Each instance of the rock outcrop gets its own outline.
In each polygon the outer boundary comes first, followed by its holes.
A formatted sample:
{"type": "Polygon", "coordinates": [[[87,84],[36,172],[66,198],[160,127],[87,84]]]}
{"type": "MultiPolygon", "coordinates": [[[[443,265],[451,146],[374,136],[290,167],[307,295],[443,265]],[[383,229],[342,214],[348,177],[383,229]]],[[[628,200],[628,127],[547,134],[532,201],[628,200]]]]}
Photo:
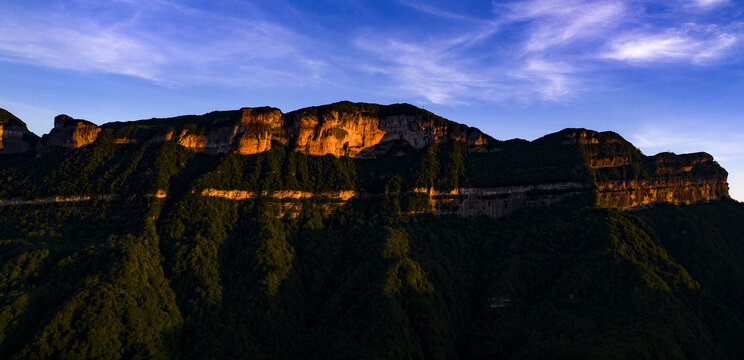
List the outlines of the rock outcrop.
{"type": "Polygon", "coordinates": [[[216,154],[234,151],[244,155],[259,153],[271,149],[271,140],[286,142],[286,132],[283,127],[283,115],[279,109],[266,107],[262,108],[243,108],[238,111],[222,112],[223,116],[216,117],[210,122],[206,124],[207,129],[192,129],[186,128],[178,130],[176,134],[172,132],[166,133],[164,140],[175,140],[181,145],[196,151],[216,154]]]}
{"type": "Polygon", "coordinates": [[[622,209],[623,210],[640,208],[659,203],[670,203],[678,205],[698,203],[728,197],[728,186],[726,180],[672,178],[674,179],[622,180],[597,182],[597,205],[601,207],[622,209]]]}
{"type": "MultiPolygon", "coordinates": [[[[431,147],[432,151],[446,151],[426,160],[434,173],[416,179],[420,186],[458,187],[450,192],[437,189],[404,189],[400,191],[425,195],[426,210],[444,214],[504,216],[519,208],[551,205],[577,195],[589,195],[581,199],[595,199],[595,205],[606,208],[635,209],[658,203],[689,204],[728,197],[727,173],[706,153],[678,155],[667,153],[647,156],[615,132],[600,132],[584,129],[566,129],[531,142],[523,140],[497,141],[477,129],[453,122],[411,105],[399,104],[384,106],[372,104],[343,102],[334,104],[306,108],[283,114],[279,109],[268,107],[212,112],[207,114],[106,124],[100,127],[90,122],[60,115],[55,118],[54,129],[42,138],[39,146],[83,147],[96,141],[103,130],[107,138],[119,145],[171,141],[194,151],[215,154],[234,152],[245,155],[260,153],[278,146],[316,156],[329,155],[371,159],[387,156],[412,156],[404,160],[418,167],[424,165],[412,149],[422,149],[434,143],[458,141],[468,145],[463,147],[431,147]],[[449,186],[434,180],[439,176],[455,176],[449,186]],[[402,142],[406,144],[393,154],[388,151],[402,142]]],[[[288,190],[281,192],[257,193],[235,189],[212,189],[202,195],[241,200],[267,196],[288,200],[328,198],[335,204],[343,203],[353,196],[380,197],[382,192],[369,193],[364,186],[341,196],[288,190]]],[[[35,147],[34,137],[19,119],[2,109],[0,113],[0,153],[24,152],[35,147]]],[[[372,171],[366,175],[384,181],[401,168],[372,171]]],[[[404,171],[421,171],[415,167],[404,171]]]]}
{"type": "Polygon", "coordinates": [[[38,141],[38,137],[29,131],[25,123],[11,113],[0,107],[0,154],[24,153],[34,149],[38,141]]]}
{"type": "Polygon", "coordinates": [[[355,156],[364,149],[373,147],[383,139],[385,132],[380,129],[380,122],[377,116],[360,110],[345,112],[334,110],[319,110],[315,108],[308,108],[291,113],[287,115],[286,123],[288,127],[288,134],[296,150],[311,155],[320,155],[331,154],[337,156],[355,156]]]}
{"type": "Polygon", "coordinates": [[[43,146],[58,146],[76,149],[89,144],[95,141],[101,131],[101,128],[89,121],[78,119],[74,119],[67,115],[62,114],[55,117],[54,127],[50,133],[43,136],[41,142],[43,146]]]}
{"type": "Polygon", "coordinates": [[[606,208],[631,209],[640,208],[659,203],[689,204],[728,197],[727,173],[713,159],[711,155],[704,153],[698,153],[678,155],[671,153],[662,153],[652,156],[646,156],[629,142],[614,132],[599,132],[583,129],[568,129],[561,132],[567,137],[567,143],[576,144],[588,160],[587,166],[593,170],[597,196],[597,205],[606,208]]]}
{"type": "Polygon", "coordinates": [[[488,144],[490,138],[477,129],[454,123],[438,122],[432,117],[427,117],[420,115],[416,115],[396,114],[380,118],[380,127],[385,133],[382,141],[402,140],[407,142],[415,148],[420,149],[433,143],[449,140],[463,141],[470,146],[483,146],[488,144]]]}
{"type": "Polygon", "coordinates": [[[428,194],[431,210],[439,214],[456,214],[462,216],[485,216],[497,218],[508,215],[518,209],[528,207],[542,207],[556,204],[570,197],[589,193],[593,190],[590,184],[584,183],[566,182],[568,183],[557,183],[514,186],[508,186],[489,188],[460,188],[449,191],[438,191],[434,189],[416,189],[415,192],[428,194]]]}
{"type": "MultiPolygon", "coordinates": [[[[405,141],[415,148],[420,149],[432,143],[453,140],[465,141],[474,148],[486,146],[492,139],[477,129],[449,121],[412,105],[400,104],[385,106],[371,104],[343,102],[334,104],[306,108],[283,114],[279,109],[267,107],[253,108],[243,108],[237,111],[222,111],[196,116],[137,121],[129,125],[152,128],[162,127],[160,134],[151,138],[160,141],[172,140],[194,151],[216,154],[235,151],[241,154],[254,154],[269,150],[273,141],[309,155],[328,155],[373,158],[385,152],[386,144],[398,141],[405,141]],[[189,119],[194,126],[184,126],[189,119]]],[[[116,142],[124,144],[139,141],[136,139],[115,137],[116,142]]],[[[122,122],[104,126],[121,130],[122,122]]]]}

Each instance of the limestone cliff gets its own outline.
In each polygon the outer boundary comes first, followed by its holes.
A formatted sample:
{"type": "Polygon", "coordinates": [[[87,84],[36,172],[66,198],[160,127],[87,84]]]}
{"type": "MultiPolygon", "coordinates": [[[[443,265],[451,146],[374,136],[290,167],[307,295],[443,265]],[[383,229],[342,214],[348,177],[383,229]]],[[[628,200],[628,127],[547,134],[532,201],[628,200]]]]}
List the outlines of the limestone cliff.
{"type": "Polygon", "coordinates": [[[460,124],[440,122],[435,121],[433,117],[427,117],[420,115],[395,114],[380,118],[380,127],[385,133],[382,141],[402,140],[407,142],[415,148],[420,149],[432,143],[450,140],[462,141],[471,146],[482,146],[488,144],[489,137],[484,134],[477,129],[468,127],[460,126],[460,124]]]}
{"type": "Polygon", "coordinates": [[[456,214],[462,216],[485,216],[497,218],[508,215],[516,210],[527,207],[543,207],[556,204],[571,197],[591,193],[591,185],[585,183],[567,182],[565,183],[555,183],[485,188],[460,188],[449,191],[438,191],[434,189],[416,189],[415,192],[428,194],[431,211],[440,214],[456,214]]]}
{"type": "Polygon", "coordinates": [[[293,112],[287,115],[288,134],[297,150],[312,155],[320,155],[331,154],[337,156],[356,156],[360,151],[377,145],[386,133],[380,129],[378,116],[357,109],[347,112],[343,112],[331,109],[308,108],[293,112]]]}
{"type": "Polygon", "coordinates": [[[0,154],[24,153],[33,149],[38,141],[38,137],[30,132],[27,128],[25,123],[11,113],[4,109],[0,108],[0,154]]]}
{"type": "Polygon", "coordinates": [[[262,152],[271,148],[271,141],[275,140],[285,143],[285,131],[282,126],[283,118],[280,110],[273,108],[243,108],[236,112],[221,112],[225,114],[204,124],[204,128],[182,128],[174,135],[172,131],[165,134],[165,140],[175,140],[181,145],[196,151],[216,154],[234,151],[244,155],[262,152]]]}
{"type": "Polygon", "coordinates": [[[598,183],[597,196],[597,204],[601,207],[609,208],[628,209],[639,208],[658,203],[670,203],[678,205],[702,202],[728,197],[728,186],[725,180],[675,178],[666,180],[664,179],[604,181],[598,183]]]}
{"type": "Polygon", "coordinates": [[[639,208],[658,203],[688,204],[728,197],[727,173],[713,159],[711,155],[704,153],[698,153],[678,155],[671,153],[662,153],[652,156],[646,156],[629,142],[614,132],[599,132],[583,129],[567,129],[562,132],[568,143],[576,144],[584,155],[588,167],[592,169],[597,190],[597,205],[603,207],[625,209],[639,208]]]}
{"type": "Polygon", "coordinates": [[[76,149],[89,144],[95,141],[102,129],[89,121],[78,119],[74,119],[66,114],[61,114],[54,118],[54,127],[50,133],[42,137],[41,142],[42,146],[58,146],[76,149]]]}
{"type": "Polygon", "coordinates": [[[273,108],[243,108],[241,111],[241,119],[239,124],[235,128],[235,133],[237,136],[237,142],[234,149],[241,154],[253,154],[262,152],[270,149],[272,139],[286,144],[287,131],[283,126],[284,122],[282,113],[279,109],[273,108]]]}
{"type": "MultiPolygon", "coordinates": [[[[426,207],[406,211],[432,211],[443,214],[503,216],[523,207],[548,206],[578,195],[600,207],[632,209],[659,203],[688,204],[728,197],[727,173],[706,153],[678,155],[670,153],[647,156],[615,132],[600,132],[584,129],[566,129],[533,141],[518,140],[498,141],[474,128],[447,120],[417,107],[405,104],[383,105],[341,102],[333,104],[306,108],[283,114],[279,109],[267,107],[212,112],[207,114],[104,124],[100,126],[64,115],[56,116],[53,130],[42,138],[38,147],[53,146],[80,148],[101,139],[125,146],[172,142],[194,151],[214,155],[214,162],[222,161],[218,155],[229,153],[246,155],[262,153],[276,146],[316,156],[328,155],[353,157],[358,160],[302,157],[301,164],[266,164],[259,167],[247,166],[242,170],[260,172],[250,175],[236,172],[233,180],[202,194],[240,200],[261,196],[280,197],[289,203],[312,198],[332,198],[337,206],[356,196],[378,198],[386,195],[390,188],[387,184],[396,177],[399,181],[397,193],[412,195],[426,207]],[[354,190],[345,198],[330,197],[298,189],[338,189],[327,185],[330,171],[344,169],[344,190],[354,190]],[[318,170],[334,161],[344,161],[334,170],[318,170]],[[277,178],[265,184],[259,180],[269,172],[277,178]],[[272,186],[270,194],[257,192],[256,186],[272,186]],[[239,186],[250,176],[252,185],[239,186]],[[312,185],[310,180],[320,182],[324,186],[312,185]],[[448,145],[427,147],[435,142],[448,145]],[[306,166],[315,160],[316,166],[306,166]]],[[[0,153],[22,152],[33,148],[35,143],[22,122],[7,112],[0,112],[0,153]]],[[[230,167],[209,179],[231,178],[230,171],[239,167],[230,167]]],[[[230,155],[231,162],[252,161],[257,158],[230,155]]]]}
{"type": "Polygon", "coordinates": [[[118,123],[104,124],[102,128],[108,128],[125,135],[115,136],[115,142],[123,144],[152,139],[159,141],[173,140],[183,146],[195,151],[215,154],[235,151],[241,154],[252,154],[269,150],[273,141],[310,155],[327,155],[372,158],[385,153],[390,142],[405,141],[415,148],[420,149],[432,143],[453,140],[464,141],[474,148],[486,146],[492,139],[478,130],[444,119],[424,110],[405,104],[382,106],[374,104],[341,102],[328,105],[306,108],[283,114],[279,109],[267,107],[255,108],[243,108],[237,111],[218,111],[198,116],[192,115],[166,119],[143,120],[130,123],[118,123]],[[139,140],[131,138],[131,133],[145,137],[139,140]]]}

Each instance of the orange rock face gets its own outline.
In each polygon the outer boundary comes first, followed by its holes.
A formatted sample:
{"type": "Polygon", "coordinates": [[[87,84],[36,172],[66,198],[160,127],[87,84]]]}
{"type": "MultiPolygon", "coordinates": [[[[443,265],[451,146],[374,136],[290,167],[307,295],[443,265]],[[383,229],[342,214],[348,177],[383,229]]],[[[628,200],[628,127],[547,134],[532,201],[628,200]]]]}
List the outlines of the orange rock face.
{"type": "Polygon", "coordinates": [[[174,140],[183,146],[196,151],[216,154],[235,151],[241,154],[253,154],[262,152],[270,149],[272,139],[285,143],[282,126],[283,120],[281,110],[263,108],[259,109],[243,108],[239,118],[223,120],[211,125],[207,131],[195,132],[184,129],[176,136],[172,133],[167,133],[163,136],[165,141],[174,140]]]}
{"type": "Polygon", "coordinates": [[[352,113],[340,113],[336,111],[328,111],[319,116],[310,112],[302,112],[291,114],[291,118],[287,120],[289,136],[295,141],[297,150],[311,155],[320,155],[331,154],[337,156],[355,156],[364,149],[378,144],[386,133],[380,129],[378,118],[360,112],[352,113]]]}
{"type": "Polygon", "coordinates": [[[241,121],[233,131],[237,137],[236,151],[241,154],[253,154],[262,152],[270,149],[272,140],[276,135],[276,140],[285,143],[286,137],[283,127],[283,116],[280,110],[276,109],[272,109],[268,111],[257,111],[251,108],[243,108],[241,111],[241,121]]]}
{"type": "Polygon", "coordinates": [[[654,179],[648,180],[614,181],[598,182],[597,197],[598,206],[607,208],[630,209],[661,203],[670,203],[678,205],[709,201],[726,197],[728,196],[728,183],[724,180],[691,180],[681,178],[672,180],[654,179]]]}
{"type": "Polygon", "coordinates": [[[72,148],[79,148],[95,141],[100,133],[101,128],[90,122],[83,120],[74,119],[66,115],[60,115],[55,118],[55,126],[53,130],[42,139],[42,143],[47,146],[60,146],[72,148]]]}
{"type": "Polygon", "coordinates": [[[206,149],[207,141],[207,136],[203,134],[193,134],[186,130],[182,130],[178,137],[177,141],[179,145],[189,148],[196,151],[203,151],[206,149]]]}
{"type": "Polygon", "coordinates": [[[283,115],[279,109],[269,108],[242,108],[237,115],[216,120],[205,129],[174,134],[166,134],[162,137],[166,142],[172,138],[180,144],[196,151],[212,153],[224,153],[235,151],[244,155],[259,153],[271,149],[272,141],[291,146],[295,150],[311,155],[327,155],[361,157],[375,157],[374,147],[382,143],[402,140],[419,149],[432,143],[447,140],[461,140],[475,147],[487,144],[489,138],[476,129],[457,124],[455,132],[445,120],[437,123],[432,119],[416,115],[390,115],[380,116],[376,113],[365,111],[363,107],[352,107],[342,111],[331,109],[307,108],[283,115]]]}
{"type": "Polygon", "coordinates": [[[469,146],[479,146],[487,144],[487,138],[483,133],[476,129],[472,128],[468,128],[464,131],[455,132],[450,130],[446,124],[437,124],[433,119],[425,119],[419,116],[413,115],[402,115],[397,115],[387,116],[380,119],[380,128],[386,133],[382,141],[403,140],[407,142],[417,149],[420,149],[430,144],[447,140],[454,140],[466,142],[469,146]]]}

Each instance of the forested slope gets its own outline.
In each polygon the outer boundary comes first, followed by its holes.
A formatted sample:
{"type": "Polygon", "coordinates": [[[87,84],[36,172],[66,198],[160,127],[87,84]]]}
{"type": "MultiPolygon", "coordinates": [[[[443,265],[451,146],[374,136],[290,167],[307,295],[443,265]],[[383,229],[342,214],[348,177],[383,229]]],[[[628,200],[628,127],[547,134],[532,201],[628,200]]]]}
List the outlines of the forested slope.
{"type": "Polygon", "coordinates": [[[743,205],[729,200],[684,207],[659,207],[631,214],[570,204],[549,208],[524,210],[500,219],[400,214],[397,196],[371,201],[353,201],[329,216],[307,204],[302,218],[279,218],[279,203],[270,199],[243,202],[187,195],[175,201],[161,199],[2,207],[0,300],[1,353],[3,358],[95,357],[150,358],[557,358],[739,358],[743,352],[739,341],[744,335],[741,303],[743,205]]]}

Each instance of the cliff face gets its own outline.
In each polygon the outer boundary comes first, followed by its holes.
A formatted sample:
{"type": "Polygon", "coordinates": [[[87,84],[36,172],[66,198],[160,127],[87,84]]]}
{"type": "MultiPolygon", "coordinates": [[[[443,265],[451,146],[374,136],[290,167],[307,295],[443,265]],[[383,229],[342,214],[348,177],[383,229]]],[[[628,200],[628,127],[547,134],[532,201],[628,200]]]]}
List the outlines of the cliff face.
{"type": "Polygon", "coordinates": [[[294,143],[297,150],[310,155],[320,155],[331,154],[337,156],[356,156],[363,150],[377,145],[384,137],[386,131],[380,130],[379,119],[362,111],[342,112],[332,110],[320,112],[315,109],[304,109],[287,115],[288,134],[294,143]]]}
{"type": "Polygon", "coordinates": [[[235,151],[243,155],[259,153],[270,149],[272,140],[282,141],[286,137],[284,134],[282,113],[279,109],[271,108],[243,108],[238,112],[231,112],[224,118],[217,118],[206,125],[207,129],[184,129],[167,132],[163,140],[175,140],[181,145],[195,151],[217,154],[235,151]]]}
{"type": "Polygon", "coordinates": [[[450,140],[461,141],[466,143],[470,146],[482,146],[488,144],[488,137],[477,129],[466,127],[452,127],[445,123],[437,123],[434,119],[428,118],[428,119],[418,115],[409,115],[399,114],[384,117],[380,119],[380,128],[386,133],[381,141],[403,140],[409,143],[415,148],[420,149],[430,144],[450,140]]]}
{"type": "Polygon", "coordinates": [[[670,203],[678,205],[702,202],[728,197],[728,186],[725,180],[672,178],[674,179],[629,180],[609,181],[598,182],[597,197],[597,204],[602,207],[609,208],[628,209],[639,208],[658,203],[670,203]]]}
{"type": "Polygon", "coordinates": [[[563,131],[569,142],[577,145],[587,161],[587,165],[594,173],[598,206],[609,208],[628,209],[640,208],[657,203],[688,204],[728,197],[727,173],[707,153],[698,153],[678,155],[671,153],[663,153],[652,156],[646,156],[638,149],[614,132],[598,132],[582,129],[571,129],[563,131]]]}
{"type": "Polygon", "coordinates": [[[496,218],[506,216],[519,209],[527,207],[544,207],[556,204],[570,197],[591,193],[591,185],[584,183],[567,182],[563,183],[540,184],[517,186],[509,186],[489,188],[461,188],[450,191],[439,191],[432,189],[416,189],[416,192],[428,194],[431,210],[439,214],[456,214],[462,216],[486,216],[496,218]]]}
{"type": "MultiPolygon", "coordinates": [[[[466,142],[472,147],[483,147],[492,139],[476,129],[452,122],[410,105],[397,105],[383,106],[372,104],[343,102],[317,107],[310,107],[283,114],[279,109],[266,107],[256,108],[243,108],[237,111],[213,112],[205,115],[140,121],[127,125],[158,129],[159,133],[143,139],[115,138],[121,144],[152,139],[159,141],[172,140],[192,150],[214,154],[236,152],[245,155],[259,153],[270,149],[272,141],[288,146],[297,151],[316,156],[327,155],[373,158],[384,153],[388,143],[396,141],[405,141],[415,148],[420,149],[432,143],[453,140],[466,142]]],[[[102,125],[105,128],[127,129],[120,123],[102,125]]]]}
{"type": "Polygon", "coordinates": [[[4,154],[23,153],[31,150],[35,147],[38,137],[30,132],[22,121],[12,114],[4,109],[0,109],[0,154],[4,154]]]}
{"type": "Polygon", "coordinates": [[[44,146],[59,146],[71,148],[79,148],[89,144],[95,141],[101,131],[101,128],[86,120],[74,119],[67,115],[62,114],[55,117],[54,127],[51,132],[43,137],[41,141],[44,146]]]}
{"type": "Polygon", "coordinates": [[[233,128],[233,132],[237,137],[236,151],[241,154],[256,154],[270,149],[272,138],[282,143],[286,143],[286,130],[283,126],[283,113],[278,109],[273,108],[267,109],[261,109],[243,108],[241,111],[241,119],[239,124],[233,128]]]}
{"type": "MultiPolygon", "coordinates": [[[[667,153],[647,156],[616,133],[576,129],[566,129],[531,142],[522,140],[497,141],[476,129],[444,119],[422,109],[403,104],[383,106],[372,104],[344,102],[298,110],[285,114],[278,109],[267,107],[212,112],[207,114],[106,124],[99,127],[92,123],[62,115],[56,116],[54,129],[42,138],[39,146],[59,146],[79,148],[95,142],[103,130],[106,141],[129,146],[170,141],[190,150],[215,155],[232,153],[231,158],[235,163],[257,161],[261,157],[238,157],[234,155],[260,154],[277,146],[315,156],[329,155],[354,157],[358,160],[343,159],[293,158],[292,163],[233,166],[209,179],[236,178],[219,186],[209,185],[216,193],[203,195],[231,198],[236,194],[271,196],[304,189],[302,199],[314,197],[308,189],[338,189],[326,183],[344,178],[342,190],[354,190],[355,196],[379,198],[389,191],[386,184],[396,176],[403,179],[395,193],[425,195],[426,210],[444,214],[504,216],[520,208],[553,205],[575,195],[592,194],[598,207],[633,209],[663,202],[686,204],[728,197],[727,173],[706,153],[678,155],[667,153]],[[259,169],[259,173],[232,175],[234,169],[259,169]],[[272,186],[270,194],[258,194],[267,186],[272,186]],[[447,143],[441,146],[426,147],[436,143],[447,143]],[[316,165],[308,166],[307,161],[315,161],[316,165]],[[308,185],[311,180],[321,184],[308,185]],[[267,170],[267,166],[280,166],[267,170]]],[[[35,141],[22,122],[8,113],[0,113],[0,153],[21,152],[34,148],[35,141]]],[[[348,198],[333,200],[337,204],[344,203],[348,198]]],[[[409,212],[425,211],[418,208],[409,212]]],[[[213,159],[219,163],[223,157],[213,159]]]]}

